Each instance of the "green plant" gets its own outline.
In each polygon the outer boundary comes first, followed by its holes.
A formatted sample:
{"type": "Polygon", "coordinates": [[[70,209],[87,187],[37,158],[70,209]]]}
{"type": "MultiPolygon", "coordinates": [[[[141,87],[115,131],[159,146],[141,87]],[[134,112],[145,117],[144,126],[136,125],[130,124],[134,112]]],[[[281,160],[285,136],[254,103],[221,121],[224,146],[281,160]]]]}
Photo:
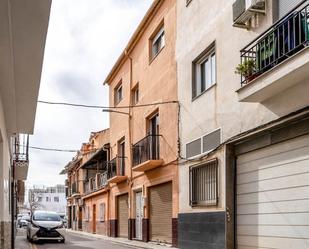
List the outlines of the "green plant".
{"type": "Polygon", "coordinates": [[[238,74],[245,76],[243,77],[248,77],[252,75],[254,73],[255,65],[255,61],[251,59],[247,60],[243,61],[245,62],[239,64],[236,68],[235,73],[238,74]]]}

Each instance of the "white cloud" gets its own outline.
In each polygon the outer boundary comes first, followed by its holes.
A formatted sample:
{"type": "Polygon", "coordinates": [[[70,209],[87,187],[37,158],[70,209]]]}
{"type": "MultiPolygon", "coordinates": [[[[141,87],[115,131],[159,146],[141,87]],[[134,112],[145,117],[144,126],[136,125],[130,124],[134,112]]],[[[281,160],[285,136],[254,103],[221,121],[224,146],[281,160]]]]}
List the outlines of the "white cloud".
{"type": "MultiPolygon", "coordinates": [[[[44,100],[73,102],[78,103],[100,105],[108,105],[108,89],[102,85],[104,79],[120,54],[143,16],[153,0],[54,0],[52,6],[44,60],[39,99],[44,100]]],[[[31,145],[35,146],[70,149],[79,149],[82,142],[87,141],[90,132],[100,130],[108,127],[108,115],[98,110],[93,110],[60,106],[51,106],[39,104],[36,117],[35,132],[30,141],[31,145]]],[[[30,150],[30,165],[27,185],[52,185],[64,182],[64,177],[58,174],[75,153],[65,153],[30,150]]]]}

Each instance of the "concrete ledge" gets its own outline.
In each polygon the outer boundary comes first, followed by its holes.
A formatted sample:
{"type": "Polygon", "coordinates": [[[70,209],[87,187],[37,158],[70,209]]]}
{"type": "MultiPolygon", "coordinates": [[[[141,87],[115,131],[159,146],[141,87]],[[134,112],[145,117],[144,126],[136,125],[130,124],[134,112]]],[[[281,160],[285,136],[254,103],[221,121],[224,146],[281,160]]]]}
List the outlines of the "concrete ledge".
{"type": "Polygon", "coordinates": [[[67,229],[67,233],[70,233],[93,238],[105,240],[118,244],[120,244],[132,247],[133,248],[155,249],[164,249],[171,248],[171,245],[159,245],[152,242],[145,243],[145,242],[138,241],[134,240],[130,240],[123,238],[115,238],[102,235],[94,234],[78,231],[67,229]]]}

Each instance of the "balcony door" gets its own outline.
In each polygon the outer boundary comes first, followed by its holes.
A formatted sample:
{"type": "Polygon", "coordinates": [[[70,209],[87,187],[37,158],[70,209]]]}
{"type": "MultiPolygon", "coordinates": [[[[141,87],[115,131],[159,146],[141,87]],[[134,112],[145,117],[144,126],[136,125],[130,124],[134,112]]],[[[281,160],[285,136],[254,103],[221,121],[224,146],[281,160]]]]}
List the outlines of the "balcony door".
{"type": "Polygon", "coordinates": [[[117,170],[119,170],[118,174],[121,175],[125,175],[125,143],[124,139],[118,142],[118,155],[119,159],[118,157],[119,169],[117,170]]]}
{"type": "Polygon", "coordinates": [[[149,150],[150,159],[158,159],[159,157],[159,136],[158,138],[159,132],[159,115],[158,113],[149,119],[149,128],[148,132],[150,136],[149,137],[149,146],[150,146],[149,150]]]}

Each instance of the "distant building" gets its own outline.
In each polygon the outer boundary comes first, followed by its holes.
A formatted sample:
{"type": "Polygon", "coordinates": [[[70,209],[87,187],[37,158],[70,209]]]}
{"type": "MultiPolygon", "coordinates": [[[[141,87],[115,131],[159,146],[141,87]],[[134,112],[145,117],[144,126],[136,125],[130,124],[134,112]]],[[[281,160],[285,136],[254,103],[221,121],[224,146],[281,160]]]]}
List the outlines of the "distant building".
{"type": "Polygon", "coordinates": [[[29,203],[27,204],[31,207],[30,208],[49,211],[53,211],[58,213],[61,214],[65,214],[66,212],[66,207],[65,186],[63,185],[57,185],[53,187],[41,188],[37,188],[29,189],[28,197],[29,203]]]}

